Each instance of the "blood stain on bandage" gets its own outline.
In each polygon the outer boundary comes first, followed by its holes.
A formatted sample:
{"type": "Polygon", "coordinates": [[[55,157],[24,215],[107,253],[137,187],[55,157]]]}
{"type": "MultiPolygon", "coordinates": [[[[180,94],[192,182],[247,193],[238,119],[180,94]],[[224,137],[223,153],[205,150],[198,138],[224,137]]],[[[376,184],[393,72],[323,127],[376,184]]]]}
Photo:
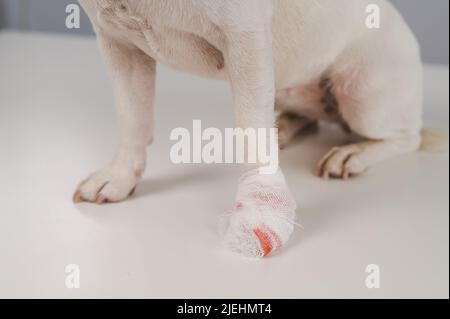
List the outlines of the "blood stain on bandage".
{"type": "Polygon", "coordinates": [[[265,226],[260,227],[253,230],[254,234],[258,237],[261,247],[263,251],[263,256],[265,257],[269,255],[273,250],[281,247],[282,245],[282,241],[280,238],[273,230],[266,226],[265,226]]]}
{"type": "Polygon", "coordinates": [[[258,228],[253,230],[254,233],[258,238],[260,242],[261,247],[263,251],[263,256],[265,257],[269,255],[272,250],[272,245],[269,235],[264,232],[260,229],[258,228]]]}

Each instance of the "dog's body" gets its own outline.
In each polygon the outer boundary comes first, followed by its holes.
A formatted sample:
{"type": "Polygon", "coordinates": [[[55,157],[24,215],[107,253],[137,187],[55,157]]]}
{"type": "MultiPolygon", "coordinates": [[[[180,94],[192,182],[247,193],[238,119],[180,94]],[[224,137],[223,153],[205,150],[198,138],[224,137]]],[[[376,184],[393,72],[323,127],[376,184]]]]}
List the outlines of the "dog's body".
{"type": "MultiPolygon", "coordinates": [[[[100,202],[124,200],[139,181],[145,166],[145,147],[153,138],[153,104],[156,61],[177,69],[202,76],[230,81],[233,92],[237,127],[248,128],[270,128],[274,126],[274,105],[287,116],[280,116],[280,144],[287,144],[294,134],[314,121],[325,120],[339,123],[368,140],[361,143],[335,148],[319,163],[318,172],[323,177],[335,176],[345,178],[362,173],[371,165],[395,155],[417,149],[421,143],[422,73],[419,48],[413,35],[397,11],[384,0],[97,0],[80,0],[95,27],[102,50],[113,79],[122,132],[121,146],[113,163],[105,169],[93,175],[80,186],[75,199],[100,202]],[[366,25],[368,4],[379,5],[381,17],[381,29],[371,29],[366,25]]],[[[252,255],[266,255],[283,244],[292,232],[291,225],[282,222],[294,218],[295,205],[291,199],[280,171],[276,176],[257,176],[247,173],[239,185],[237,210],[245,210],[248,205],[252,213],[246,217],[245,212],[232,216],[226,241],[231,248],[252,255]],[[241,186],[259,184],[256,190],[241,186]],[[285,214],[279,221],[273,218],[278,214],[285,214]]],[[[258,165],[245,165],[243,170],[252,172],[258,165]]]]}

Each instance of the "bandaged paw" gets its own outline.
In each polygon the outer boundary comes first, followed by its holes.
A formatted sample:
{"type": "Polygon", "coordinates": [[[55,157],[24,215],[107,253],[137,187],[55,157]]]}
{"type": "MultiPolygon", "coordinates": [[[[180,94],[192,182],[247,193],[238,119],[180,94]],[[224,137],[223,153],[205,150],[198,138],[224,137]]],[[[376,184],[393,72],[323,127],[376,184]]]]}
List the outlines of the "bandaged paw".
{"type": "Polygon", "coordinates": [[[257,169],[244,175],[240,180],[236,200],[236,204],[234,209],[231,213],[224,215],[222,222],[221,222],[224,244],[228,249],[245,255],[249,257],[265,257],[284,246],[288,240],[294,229],[296,204],[287,187],[284,176],[280,170],[274,175],[260,175],[257,169]]]}

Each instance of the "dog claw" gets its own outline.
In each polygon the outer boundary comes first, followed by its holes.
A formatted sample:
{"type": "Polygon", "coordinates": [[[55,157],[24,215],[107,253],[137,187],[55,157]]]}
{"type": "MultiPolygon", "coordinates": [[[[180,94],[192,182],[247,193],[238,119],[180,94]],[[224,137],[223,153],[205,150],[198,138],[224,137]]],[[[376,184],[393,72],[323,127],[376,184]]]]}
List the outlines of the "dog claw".
{"type": "Polygon", "coordinates": [[[96,203],[101,205],[102,204],[106,204],[108,201],[108,199],[104,196],[100,194],[99,194],[96,199],[96,203]]]}

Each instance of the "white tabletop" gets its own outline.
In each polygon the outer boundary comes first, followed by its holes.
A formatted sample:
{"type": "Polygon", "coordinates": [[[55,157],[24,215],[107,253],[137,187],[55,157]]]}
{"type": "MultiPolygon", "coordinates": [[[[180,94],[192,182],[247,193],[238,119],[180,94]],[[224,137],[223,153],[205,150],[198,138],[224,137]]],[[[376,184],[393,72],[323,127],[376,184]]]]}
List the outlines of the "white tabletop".
{"type": "MultiPolygon", "coordinates": [[[[94,40],[88,38],[0,33],[0,297],[172,297],[187,298],[202,297],[303,298],[428,297],[449,298],[449,155],[417,153],[402,156],[375,167],[362,177],[349,181],[323,181],[313,176],[312,171],[319,158],[333,146],[345,142],[346,137],[325,126],[318,136],[309,138],[282,153],[282,166],[299,205],[298,216],[304,228],[296,231],[288,247],[281,253],[264,260],[250,260],[222,250],[216,230],[216,222],[219,215],[231,208],[239,169],[233,166],[175,165],[169,161],[169,132],[176,127],[191,127],[193,119],[201,119],[206,126],[232,127],[231,100],[227,84],[200,79],[161,68],[158,75],[156,144],[150,149],[148,170],[133,199],[115,205],[97,206],[88,204],[74,205],[70,197],[81,179],[110,160],[117,141],[117,129],[111,89],[94,40]],[[367,289],[365,267],[373,263],[380,267],[381,289],[367,289]],[[67,289],[65,267],[69,264],[80,266],[81,289],[67,289]]],[[[449,109],[449,70],[445,67],[426,67],[426,124],[432,127],[448,127],[449,109]]]]}

